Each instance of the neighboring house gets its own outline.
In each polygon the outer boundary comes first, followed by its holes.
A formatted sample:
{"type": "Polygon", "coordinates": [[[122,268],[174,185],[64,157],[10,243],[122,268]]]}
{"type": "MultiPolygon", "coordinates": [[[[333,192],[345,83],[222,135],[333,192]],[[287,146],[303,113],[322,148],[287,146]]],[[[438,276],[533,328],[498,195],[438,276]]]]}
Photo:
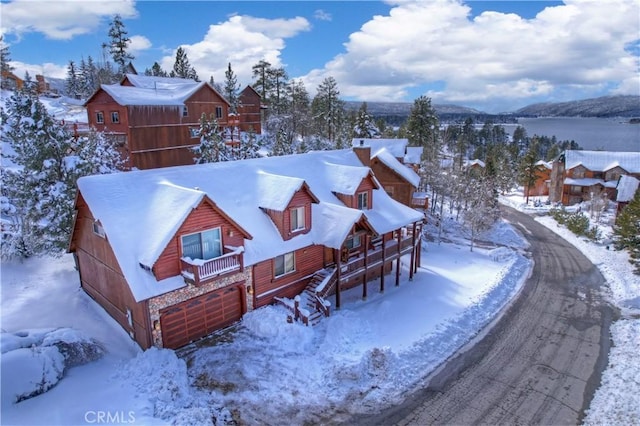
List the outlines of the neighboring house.
{"type": "MultiPolygon", "coordinates": [[[[116,139],[123,152],[128,158],[130,167],[142,169],[194,164],[194,153],[190,150],[200,143],[200,120],[203,112],[208,119],[212,116],[216,118],[221,129],[238,125],[242,131],[244,126],[251,127],[256,133],[260,133],[260,126],[255,126],[253,110],[260,107],[249,103],[244,112],[249,115],[245,120],[241,115],[237,123],[229,121],[229,102],[208,83],[185,79],[125,74],[120,84],[102,85],[86,102],[89,125],[107,133],[116,139]]],[[[245,89],[246,99],[251,99],[250,92],[245,89]]]]}
{"type": "Polygon", "coordinates": [[[239,320],[246,311],[305,293],[310,317],[327,315],[330,309],[327,296],[334,294],[336,308],[340,308],[340,292],[360,284],[366,298],[368,281],[380,277],[380,290],[384,289],[385,275],[395,269],[395,284],[399,284],[400,256],[410,255],[409,270],[410,279],[419,267],[422,214],[390,198],[368,167],[364,167],[353,150],[315,152],[298,155],[156,169],[85,177],[78,180],[77,211],[70,247],[77,262],[82,288],[101,305],[144,348],[155,346],[177,348],[239,320]]]}
{"type": "Polygon", "coordinates": [[[604,191],[611,200],[615,199],[617,186],[620,176],[626,175],[640,177],[640,152],[589,151],[573,150],[566,150],[553,163],[550,179],[549,197],[551,202],[559,202],[566,206],[589,200],[593,194],[604,191]]]}
{"type": "Polygon", "coordinates": [[[640,180],[636,179],[635,177],[626,175],[621,175],[616,187],[617,193],[616,199],[617,207],[616,214],[617,216],[628,203],[633,199],[635,195],[638,191],[640,187],[640,180]]]}
{"type": "Polygon", "coordinates": [[[352,141],[352,147],[370,147],[371,152],[376,152],[383,148],[384,148],[390,153],[399,161],[403,164],[406,154],[407,156],[408,139],[388,139],[366,138],[354,138],[352,141]]]}
{"type": "Polygon", "coordinates": [[[551,163],[540,160],[535,165],[535,173],[536,179],[533,185],[529,187],[525,187],[524,192],[524,197],[541,196],[545,196],[549,195],[549,188],[552,165],[551,163]]]}
{"type": "Polygon", "coordinates": [[[252,131],[256,134],[261,134],[263,115],[263,107],[261,101],[261,97],[255,89],[248,84],[239,94],[239,105],[238,109],[239,119],[239,127],[241,131],[246,132],[252,131]]]}

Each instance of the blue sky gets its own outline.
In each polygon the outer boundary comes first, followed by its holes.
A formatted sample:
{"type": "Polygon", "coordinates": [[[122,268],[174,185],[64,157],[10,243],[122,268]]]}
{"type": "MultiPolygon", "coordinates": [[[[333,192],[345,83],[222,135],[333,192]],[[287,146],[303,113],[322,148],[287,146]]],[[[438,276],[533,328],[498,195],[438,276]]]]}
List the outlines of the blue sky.
{"type": "Polygon", "coordinates": [[[412,101],[420,95],[430,96],[434,103],[463,105],[489,112],[510,111],[535,102],[553,102],[617,94],[640,94],[640,2],[636,0],[496,1],[435,0],[431,1],[192,1],[42,1],[1,1],[0,27],[18,75],[28,72],[53,77],[64,77],[69,60],[79,61],[83,57],[102,58],[101,45],[107,38],[108,24],[115,13],[121,14],[131,41],[130,49],[135,56],[134,64],[140,73],[157,61],[167,70],[173,66],[176,49],[182,45],[201,79],[224,81],[224,72],[229,61],[243,86],[252,82],[251,66],[263,58],[275,66],[283,66],[291,79],[302,79],[312,97],[324,77],[335,77],[343,99],[366,101],[412,101]]]}

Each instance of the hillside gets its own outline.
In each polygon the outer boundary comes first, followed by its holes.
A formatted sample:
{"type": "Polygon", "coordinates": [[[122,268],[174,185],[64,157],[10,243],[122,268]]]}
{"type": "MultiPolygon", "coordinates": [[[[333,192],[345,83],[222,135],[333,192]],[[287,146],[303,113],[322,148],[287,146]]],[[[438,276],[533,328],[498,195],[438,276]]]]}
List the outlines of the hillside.
{"type": "Polygon", "coordinates": [[[628,96],[610,96],[574,101],[554,103],[541,103],[529,105],[514,112],[516,116],[531,116],[535,117],[539,116],[556,117],[564,116],[569,117],[640,117],[640,96],[626,95],[628,96]]]}

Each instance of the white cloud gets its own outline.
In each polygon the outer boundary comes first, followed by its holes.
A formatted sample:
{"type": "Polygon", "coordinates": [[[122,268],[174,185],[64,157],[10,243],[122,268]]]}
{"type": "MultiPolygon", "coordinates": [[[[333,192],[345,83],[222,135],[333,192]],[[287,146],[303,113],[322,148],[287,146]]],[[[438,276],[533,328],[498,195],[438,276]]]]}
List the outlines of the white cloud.
{"type": "Polygon", "coordinates": [[[351,35],[345,46],[346,50],[325,65],[323,69],[314,70],[302,78],[308,87],[316,87],[325,76],[333,76],[337,81],[342,95],[367,100],[397,100],[410,89],[436,84],[438,89],[424,94],[431,95],[435,102],[491,102],[505,99],[514,101],[550,95],[560,91],[570,94],[572,90],[595,92],[614,85],[617,91],[637,94],[639,58],[624,48],[639,38],[640,8],[637,0],[615,0],[604,2],[589,0],[566,0],[564,5],[547,7],[533,19],[524,19],[517,15],[486,11],[472,19],[469,7],[452,0],[434,2],[397,2],[387,16],[376,16],[351,35]]]}
{"type": "Polygon", "coordinates": [[[332,15],[329,13],[321,9],[317,9],[319,10],[314,11],[314,17],[316,20],[327,21],[332,21],[332,15]]]}
{"type": "MultiPolygon", "coordinates": [[[[290,19],[265,19],[242,15],[233,15],[226,21],[210,26],[208,31],[203,40],[194,44],[181,46],[185,51],[190,63],[196,70],[201,80],[208,81],[211,75],[219,83],[224,82],[224,74],[230,62],[240,84],[245,85],[252,81],[252,66],[264,59],[276,67],[282,66],[280,58],[281,51],[285,48],[285,39],[293,37],[301,32],[310,30],[311,25],[305,18],[297,17],[290,19]]],[[[164,57],[160,63],[164,70],[171,70],[175,61],[175,49],[172,54],[164,57]]]]}
{"type": "Polygon", "coordinates": [[[38,65],[28,64],[18,61],[10,61],[10,64],[14,69],[13,73],[20,78],[24,77],[26,71],[28,72],[32,79],[35,79],[35,75],[41,74],[48,78],[60,78],[65,79],[67,72],[66,66],[61,66],[57,64],[49,63],[40,64],[38,65]]]}
{"type": "Polygon", "coordinates": [[[120,14],[124,18],[131,18],[137,16],[134,0],[106,1],[92,1],[88,0],[76,1],[41,1],[15,0],[8,3],[2,3],[2,12],[1,33],[6,34],[14,34],[19,37],[23,34],[31,32],[39,32],[52,39],[68,40],[78,35],[93,32],[100,24],[101,20],[111,17],[116,14],[120,14]]]}
{"type": "Polygon", "coordinates": [[[130,37],[130,43],[128,47],[127,51],[135,56],[139,53],[150,48],[151,48],[152,44],[150,40],[146,37],[141,35],[135,35],[130,37]]]}

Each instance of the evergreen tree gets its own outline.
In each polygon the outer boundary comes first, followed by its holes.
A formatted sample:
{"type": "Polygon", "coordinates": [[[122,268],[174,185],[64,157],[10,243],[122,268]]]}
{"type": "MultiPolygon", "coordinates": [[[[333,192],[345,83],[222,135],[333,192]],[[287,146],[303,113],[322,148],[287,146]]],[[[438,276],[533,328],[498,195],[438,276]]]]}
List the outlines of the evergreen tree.
{"type": "Polygon", "coordinates": [[[60,254],[66,249],[71,231],[77,178],[87,174],[111,172],[117,168],[121,160],[116,148],[94,137],[76,139],[62,124],[52,118],[33,90],[24,89],[15,93],[8,101],[2,112],[4,140],[11,146],[13,154],[2,154],[17,167],[3,170],[3,211],[13,213],[12,221],[15,225],[14,231],[2,241],[5,255],[23,257],[45,253],[60,254]]]}
{"type": "Polygon", "coordinates": [[[637,190],[633,199],[622,210],[618,216],[614,228],[615,245],[617,249],[626,249],[629,253],[630,257],[629,262],[635,266],[634,274],[640,274],[640,190],[637,190]]]}
{"type": "MultiPolygon", "coordinates": [[[[0,36],[0,70],[3,76],[6,73],[11,73],[14,71],[14,67],[10,63],[11,59],[8,45],[4,43],[3,36],[0,36]]],[[[1,77],[0,80],[0,88],[5,89],[10,88],[8,83],[5,78],[1,77]]]]}
{"type": "Polygon", "coordinates": [[[526,205],[529,201],[529,194],[530,190],[535,184],[538,178],[538,173],[536,164],[538,161],[538,145],[534,138],[534,142],[530,144],[529,148],[519,164],[518,171],[519,182],[523,185],[526,198],[526,205]]]}
{"type": "Polygon", "coordinates": [[[259,151],[261,147],[261,144],[253,128],[250,128],[248,132],[243,133],[241,136],[241,140],[240,149],[238,154],[237,159],[243,159],[260,158],[259,151]]]}
{"type": "Polygon", "coordinates": [[[224,94],[226,98],[230,105],[230,114],[237,114],[239,105],[239,84],[237,80],[237,77],[233,71],[230,63],[228,63],[228,68],[225,72],[225,77],[224,94]]]}
{"type": "Polygon", "coordinates": [[[310,108],[311,102],[310,97],[303,82],[300,80],[292,80],[289,86],[289,120],[292,133],[304,141],[311,134],[312,123],[310,119],[310,108]]]}
{"type": "Polygon", "coordinates": [[[118,73],[122,75],[127,64],[129,62],[134,59],[134,56],[127,52],[127,48],[131,41],[127,36],[128,33],[125,28],[124,24],[120,15],[116,14],[113,18],[108,32],[109,40],[109,52],[112,56],[113,60],[118,66],[118,73]]]}
{"type": "Polygon", "coordinates": [[[182,47],[179,47],[176,52],[176,57],[173,69],[170,74],[171,77],[177,77],[187,79],[191,79],[197,81],[199,81],[197,74],[195,70],[189,62],[187,55],[185,51],[182,47]]]}
{"type": "Polygon", "coordinates": [[[361,105],[355,118],[355,124],[353,130],[353,138],[371,138],[378,137],[381,133],[376,125],[374,120],[367,110],[367,105],[365,101],[361,105]]]}
{"type": "Polygon", "coordinates": [[[194,160],[196,164],[210,163],[215,162],[227,161],[231,159],[231,153],[228,146],[225,143],[216,118],[213,112],[208,120],[205,113],[203,113],[200,120],[200,144],[192,149],[196,156],[194,160]]]}
{"type": "Polygon", "coordinates": [[[467,208],[464,213],[464,222],[468,228],[471,234],[470,243],[470,250],[473,251],[473,247],[478,236],[483,232],[491,228],[495,222],[499,219],[500,213],[498,199],[498,194],[493,181],[490,176],[483,176],[483,177],[469,181],[470,189],[469,187],[467,208]]]}
{"type": "Polygon", "coordinates": [[[317,88],[317,93],[312,102],[311,109],[316,130],[320,136],[325,138],[332,142],[337,143],[340,130],[341,130],[345,116],[345,109],[344,102],[339,97],[340,94],[336,80],[332,77],[326,77],[317,88]]]}
{"type": "Polygon", "coordinates": [[[440,149],[440,144],[438,136],[439,127],[437,115],[431,104],[431,99],[424,96],[421,96],[415,100],[407,120],[407,134],[410,146],[420,146],[424,147],[424,155],[426,160],[433,161],[439,157],[440,149]]]}
{"type": "Polygon", "coordinates": [[[149,76],[168,77],[168,73],[164,70],[162,68],[157,62],[154,62],[154,63],[150,69],[148,67],[145,71],[145,75],[149,76]]]}
{"type": "Polygon", "coordinates": [[[269,69],[269,77],[272,82],[272,90],[267,95],[268,103],[275,114],[281,115],[287,108],[287,101],[286,94],[288,82],[288,77],[283,67],[279,68],[273,68],[269,69]]]}
{"type": "Polygon", "coordinates": [[[74,61],[70,60],[67,69],[67,78],[65,84],[65,89],[68,96],[73,97],[79,96],[81,92],[80,87],[79,72],[76,68],[74,61]]]}
{"type": "Polygon", "coordinates": [[[270,71],[271,69],[271,64],[264,60],[260,60],[257,64],[252,67],[252,75],[255,81],[252,85],[260,95],[263,103],[268,106],[268,94],[271,91],[273,84],[271,79],[272,75],[270,71]]]}

